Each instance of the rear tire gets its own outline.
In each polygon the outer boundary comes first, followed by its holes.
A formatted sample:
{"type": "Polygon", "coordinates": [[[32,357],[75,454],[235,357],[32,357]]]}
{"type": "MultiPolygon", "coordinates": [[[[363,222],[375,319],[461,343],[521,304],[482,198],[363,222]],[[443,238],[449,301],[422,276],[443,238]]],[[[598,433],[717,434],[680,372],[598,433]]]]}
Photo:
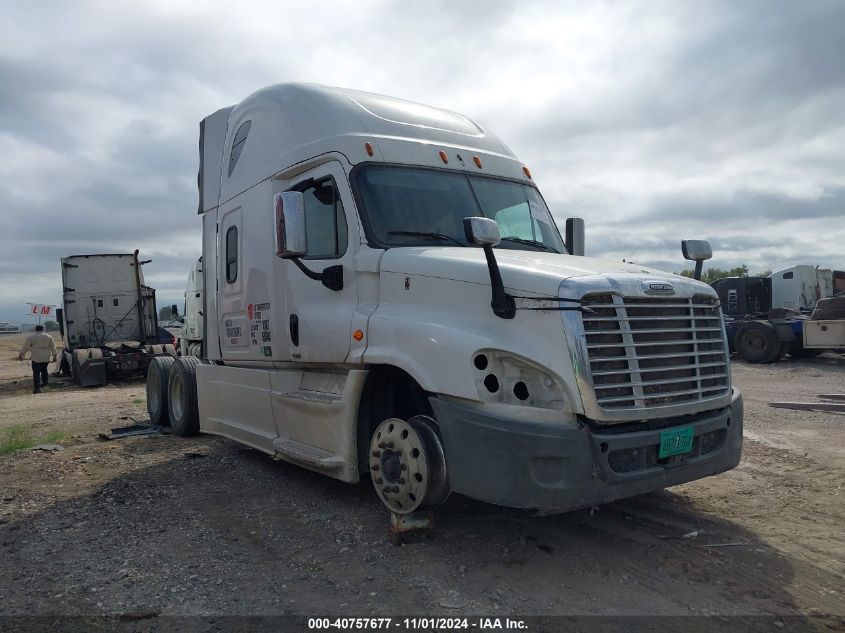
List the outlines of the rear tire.
{"type": "Polygon", "coordinates": [[[781,352],[781,345],[775,329],[767,323],[760,321],[752,321],[742,325],[737,332],[735,340],[735,348],[739,356],[748,363],[757,364],[770,363],[780,358],[781,352]]]}
{"type": "Polygon", "coordinates": [[[152,358],[148,366],[146,387],[147,407],[151,423],[158,426],[170,426],[170,421],[168,410],[168,392],[169,376],[174,360],[171,356],[157,356],[152,358]]]}
{"type": "Polygon", "coordinates": [[[200,363],[200,359],[190,356],[183,356],[174,360],[170,372],[168,388],[168,402],[172,431],[179,436],[187,436],[196,435],[199,431],[199,423],[196,378],[196,368],[200,363]]]}

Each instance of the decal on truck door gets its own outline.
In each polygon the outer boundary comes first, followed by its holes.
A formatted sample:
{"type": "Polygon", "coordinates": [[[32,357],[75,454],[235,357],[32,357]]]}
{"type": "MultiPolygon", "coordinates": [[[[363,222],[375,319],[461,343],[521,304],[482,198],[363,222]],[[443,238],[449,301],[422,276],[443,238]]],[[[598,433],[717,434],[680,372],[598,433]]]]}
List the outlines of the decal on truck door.
{"type": "Polygon", "coordinates": [[[268,357],[272,356],[271,302],[262,302],[264,303],[249,304],[247,307],[247,316],[250,323],[250,331],[251,345],[259,348],[262,355],[268,357]]]}

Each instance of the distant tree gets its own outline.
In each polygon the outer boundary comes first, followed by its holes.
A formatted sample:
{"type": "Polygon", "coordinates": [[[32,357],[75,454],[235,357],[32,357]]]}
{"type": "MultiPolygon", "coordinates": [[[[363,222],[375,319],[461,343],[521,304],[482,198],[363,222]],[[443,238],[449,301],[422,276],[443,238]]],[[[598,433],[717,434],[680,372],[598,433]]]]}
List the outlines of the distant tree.
{"type": "Polygon", "coordinates": [[[46,331],[58,331],[59,329],[59,323],[55,321],[49,320],[44,323],[46,331]]]}
{"type": "MultiPolygon", "coordinates": [[[[729,277],[749,277],[749,270],[746,264],[732,269],[726,270],[715,267],[711,267],[704,270],[702,274],[702,281],[709,284],[718,279],[729,277]]],[[[688,269],[680,272],[679,274],[686,277],[693,277],[694,269],[688,269]]]]}

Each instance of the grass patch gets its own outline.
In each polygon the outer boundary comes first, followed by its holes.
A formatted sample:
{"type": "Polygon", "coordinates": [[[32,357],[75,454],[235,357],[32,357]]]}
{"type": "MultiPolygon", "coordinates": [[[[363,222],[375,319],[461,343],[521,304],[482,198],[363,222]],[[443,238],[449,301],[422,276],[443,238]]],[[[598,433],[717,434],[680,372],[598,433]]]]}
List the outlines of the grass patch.
{"type": "Polygon", "coordinates": [[[133,398],[131,402],[133,403],[131,404],[139,405],[143,404],[144,400],[141,398],[133,398]]]}
{"type": "Polygon", "coordinates": [[[30,448],[43,443],[56,443],[62,440],[66,437],[66,433],[59,431],[54,431],[44,436],[38,436],[32,433],[32,430],[20,425],[13,425],[0,430],[0,455],[6,455],[24,449],[30,448]]]}

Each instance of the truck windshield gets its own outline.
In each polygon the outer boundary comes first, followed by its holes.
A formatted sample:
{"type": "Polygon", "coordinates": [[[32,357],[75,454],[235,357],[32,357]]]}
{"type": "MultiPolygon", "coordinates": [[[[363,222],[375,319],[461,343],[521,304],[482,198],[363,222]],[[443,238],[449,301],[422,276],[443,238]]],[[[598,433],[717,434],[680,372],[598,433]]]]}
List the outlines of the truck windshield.
{"type": "Polygon", "coordinates": [[[355,182],[370,236],[378,245],[387,247],[433,245],[468,245],[463,228],[463,218],[473,216],[481,216],[494,219],[498,223],[502,238],[499,248],[565,253],[564,244],[546,206],[537,189],[519,182],[422,168],[369,165],[356,170],[355,182]]]}

